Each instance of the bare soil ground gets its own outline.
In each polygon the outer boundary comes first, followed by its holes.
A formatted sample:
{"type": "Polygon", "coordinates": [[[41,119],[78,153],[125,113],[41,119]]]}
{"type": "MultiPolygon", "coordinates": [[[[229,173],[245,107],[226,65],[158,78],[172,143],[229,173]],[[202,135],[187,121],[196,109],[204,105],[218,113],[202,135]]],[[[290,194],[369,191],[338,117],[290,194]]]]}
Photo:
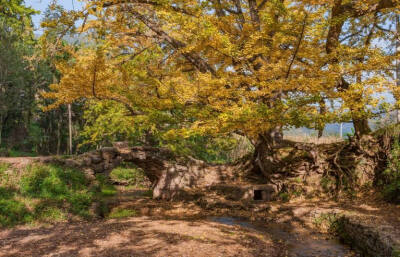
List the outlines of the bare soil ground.
{"type": "Polygon", "coordinates": [[[47,157],[0,157],[0,162],[3,163],[8,163],[13,165],[13,167],[17,168],[21,168],[25,167],[35,161],[39,161],[39,160],[47,157]]]}
{"type": "Polygon", "coordinates": [[[23,227],[9,230],[5,230],[0,233],[0,256],[144,256],[259,256],[285,256],[281,247],[270,238],[251,231],[237,227],[231,227],[204,220],[192,221],[173,220],[142,217],[134,217],[121,220],[109,220],[90,223],[60,224],[46,228],[31,228],[23,227]]]}

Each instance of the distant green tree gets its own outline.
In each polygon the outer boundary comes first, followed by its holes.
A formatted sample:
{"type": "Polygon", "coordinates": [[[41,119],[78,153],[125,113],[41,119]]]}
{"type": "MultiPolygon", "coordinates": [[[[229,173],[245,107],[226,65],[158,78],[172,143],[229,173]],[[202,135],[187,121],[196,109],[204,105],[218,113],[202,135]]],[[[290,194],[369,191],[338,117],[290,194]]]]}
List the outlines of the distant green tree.
{"type": "MultiPolygon", "coordinates": [[[[7,151],[17,155],[23,152],[33,152],[37,154],[63,153],[66,149],[67,126],[66,121],[66,109],[64,105],[52,111],[44,112],[41,107],[50,104],[50,100],[42,98],[40,93],[48,90],[50,84],[56,82],[60,76],[52,63],[52,56],[47,55],[48,50],[44,44],[34,36],[31,15],[37,12],[32,9],[26,7],[22,1],[16,0],[0,0],[0,148],[5,147],[7,151]]],[[[76,126],[75,131],[79,130],[82,123],[79,121],[81,110],[79,103],[73,105],[73,111],[80,115],[73,116],[76,126]]],[[[52,7],[45,12],[44,21],[50,20],[60,12],[59,8],[54,11],[52,7]]],[[[56,40],[54,35],[53,39],[49,37],[45,40],[56,40]]],[[[66,58],[58,54],[57,58],[66,58]]]]}

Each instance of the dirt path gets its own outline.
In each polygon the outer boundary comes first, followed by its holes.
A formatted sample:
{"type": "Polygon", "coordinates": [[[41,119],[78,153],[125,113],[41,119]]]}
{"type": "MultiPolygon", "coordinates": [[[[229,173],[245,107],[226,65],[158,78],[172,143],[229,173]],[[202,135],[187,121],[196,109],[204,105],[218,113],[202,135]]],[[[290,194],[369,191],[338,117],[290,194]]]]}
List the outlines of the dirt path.
{"type": "Polygon", "coordinates": [[[0,157],[0,163],[6,163],[11,164],[14,168],[18,169],[20,168],[24,168],[30,164],[34,162],[40,161],[44,161],[48,159],[50,159],[53,157],[40,156],[42,157],[0,157]]]}
{"type": "Polygon", "coordinates": [[[279,242],[275,242],[269,237],[250,230],[220,224],[207,220],[192,221],[153,219],[146,217],[135,217],[122,220],[111,220],[92,223],[60,224],[47,228],[21,228],[2,231],[0,235],[0,256],[108,256],[141,256],[145,257],[154,256],[202,256],[206,257],[213,256],[286,256],[279,242]]]}

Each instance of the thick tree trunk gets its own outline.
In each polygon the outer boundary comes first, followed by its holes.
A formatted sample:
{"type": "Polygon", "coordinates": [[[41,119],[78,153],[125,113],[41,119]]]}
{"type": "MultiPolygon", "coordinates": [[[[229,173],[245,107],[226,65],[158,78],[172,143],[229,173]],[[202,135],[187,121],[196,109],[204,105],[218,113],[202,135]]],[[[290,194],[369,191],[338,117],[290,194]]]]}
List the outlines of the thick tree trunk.
{"type": "Polygon", "coordinates": [[[359,139],[363,136],[368,134],[371,133],[371,130],[369,126],[368,121],[367,119],[358,119],[354,118],[353,121],[354,128],[355,132],[356,138],[359,139]]]}
{"type": "MultiPolygon", "coordinates": [[[[364,135],[370,134],[371,130],[368,123],[368,119],[355,117],[353,113],[353,119],[352,117],[355,133],[357,139],[361,139],[364,135]]],[[[362,109],[351,109],[351,112],[354,113],[359,113],[365,111],[362,109]]],[[[362,82],[361,74],[358,74],[356,79],[358,84],[362,82]]],[[[361,93],[356,100],[360,100],[361,102],[362,97],[361,93]]]]}
{"type": "Polygon", "coordinates": [[[255,143],[255,149],[253,157],[255,172],[259,172],[268,180],[270,180],[271,176],[276,168],[277,160],[277,151],[283,140],[283,135],[281,127],[278,126],[268,131],[260,134],[259,135],[257,140],[255,143]]]}

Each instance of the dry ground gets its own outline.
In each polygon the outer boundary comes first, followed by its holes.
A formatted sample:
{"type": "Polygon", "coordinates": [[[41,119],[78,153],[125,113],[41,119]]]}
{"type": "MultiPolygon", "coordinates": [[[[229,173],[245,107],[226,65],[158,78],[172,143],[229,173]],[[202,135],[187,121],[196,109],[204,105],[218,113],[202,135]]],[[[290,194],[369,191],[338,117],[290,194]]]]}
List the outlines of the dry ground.
{"type": "Polygon", "coordinates": [[[273,205],[269,213],[263,212],[256,216],[250,212],[226,209],[204,210],[192,203],[157,201],[141,195],[140,190],[123,191],[116,199],[112,199],[114,207],[135,210],[136,214],[145,216],[119,219],[99,220],[94,222],[62,223],[40,227],[32,227],[24,226],[0,231],[0,256],[134,256],[174,256],[202,257],[227,256],[247,256],[251,257],[262,256],[281,257],[285,256],[296,257],[319,257],[356,256],[350,249],[325,235],[317,233],[311,229],[312,223],[312,211],[315,203],[290,203],[273,205]],[[231,216],[240,216],[249,219],[259,219],[252,222],[231,216]]]}
{"type": "Polygon", "coordinates": [[[23,227],[9,230],[5,230],[0,233],[0,256],[114,256],[141,256],[145,257],[154,256],[208,256],[285,256],[284,249],[270,238],[248,230],[216,223],[204,220],[192,221],[157,219],[153,219],[146,217],[134,217],[126,219],[102,221],[91,223],[61,224],[46,228],[31,228],[23,227]]]}

